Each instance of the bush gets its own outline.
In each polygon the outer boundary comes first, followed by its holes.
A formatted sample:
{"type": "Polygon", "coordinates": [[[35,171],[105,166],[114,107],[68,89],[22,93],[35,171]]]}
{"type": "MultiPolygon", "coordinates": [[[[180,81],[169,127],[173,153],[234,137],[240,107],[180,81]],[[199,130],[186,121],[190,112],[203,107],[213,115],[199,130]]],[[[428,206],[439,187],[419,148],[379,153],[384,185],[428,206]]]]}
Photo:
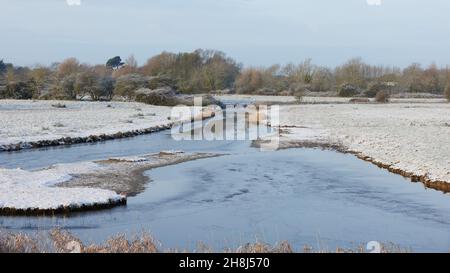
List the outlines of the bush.
{"type": "Polygon", "coordinates": [[[145,88],[141,88],[135,92],[136,96],[135,101],[153,105],[175,106],[181,103],[180,102],[177,97],[177,93],[173,89],[169,88],[162,88],[154,90],[147,89],[145,88]]]}
{"type": "Polygon", "coordinates": [[[34,85],[30,82],[25,82],[19,81],[21,82],[13,82],[9,84],[7,84],[5,91],[5,98],[16,99],[32,99],[33,97],[34,89],[34,85]]]}
{"type": "Polygon", "coordinates": [[[450,103],[450,84],[445,90],[445,97],[450,103]]]}
{"type": "Polygon", "coordinates": [[[148,88],[150,79],[149,77],[143,76],[139,74],[130,74],[119,77],[118,79],[117,79],[114,91],[114,95],[120,96],[126,98],[127,100],[131,100],[135,99],[136,93],[135,93],[138,89],[143,88],[148,88]]]}
{"type": "Polygon", "coordinates": [[[385,91],[380,91],[376,94],[375,98],[376,102],[381,103],[385,103],[389,102],[389,94],[385,91]]]}
{"type": "Polygon", "coordinates": [[[383,91],[389,90],[387,89],[389,88],[386,84],[382,83],[376,82],[372,84],[371,84],[369,88],[364,92],[364,95],[370,98],[375,98],[378,92],[383,91]]]}
{"type": "Polygon", "coordinates": [[[357,87],[353,85],[349,84],[344,84],[339,88],[338,95],[338,96],[343,97],[352,97],[357,95],[360,94],[360,93],[357,87]]]}
{"type": "Polygon", "coordinates": [[[299,103],[303,101],[304,93],[303,91],[296,91],[298,92],[294,92],[294,96],[297,102],[299,102],[299,103]]]}
{"type": "Polygon", "coordinates": [[[169,77],[165,75],[161,75],[163,76],[159,76],[151,77],[149,78],[148,87],[149,88],[153,90],[156,89],[162,88],[169,87],[176,90],[178,89],[177,85],[176,80],[169,77]]]}

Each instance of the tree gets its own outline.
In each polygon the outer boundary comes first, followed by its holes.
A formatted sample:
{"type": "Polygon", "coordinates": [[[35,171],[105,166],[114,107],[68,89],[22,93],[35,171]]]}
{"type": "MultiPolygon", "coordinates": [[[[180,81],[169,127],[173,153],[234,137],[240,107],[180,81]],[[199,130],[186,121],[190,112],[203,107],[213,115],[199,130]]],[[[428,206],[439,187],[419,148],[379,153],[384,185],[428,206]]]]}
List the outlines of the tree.
{"type": "Polygon", "coordinates": [[[30,74],[31,74],[31,78],[34,82],[36,84],[35,89],[36,93],[32,96],[35,98],[39,98],[41,94],[42,96],[42,91],[44,88],[51,74],[51,72],[48,68],[44,67],[40,66],[42,67],[37,67],[32,70],[30,74]]]}
{"type": "Polygon", "coordinates": [[[110,76],[104,76],[97,74],[93,68],[88,70],[77,75],[74,87],[75,93],[82,96],[85,95],[89,95],[92,100],[109,100],[113,97],[114,83],[114,79],[110,76]]]}
{"type": "Polygon", "coordinates": [[[128,74],[134,74],[139,73],[138,65],[137,61],[133,55],[130,55],[125,61],[124,65],[119,69],[115,70],[113,73],[113,77],[116,78],[128,74]]]}
{"type": "Polygon", "coordinates": [[[346,84],[350,84],[358,88],[365,88],[368,82],[366,81],[370,74],[370,67],[363,63],[360,58],[355,58],[350,60],[343,65],[336,68],[335,71],[337,82],[340,85],[346,84]]]}
{"type": "Polygon", "coordinates": [[[105,77],[100,77],[98,81],[98,87],[99,97],[107,100],[111,100],[114,94],[115,82],[115,80],[110,76],[103,76],[105,77]]]}
{"type": "Polygon", "coordinates": [[[438,94],[442,94],[443,91],[445,87],[441,84],[440,79],[439,70],[436,65],[437,64],[431,64],[423,73],[421,81],[423,83],[424,89],[422,92],[433,93],[438,94]]]}
{"type": "Polygon", "coordinates": [[[109,59],[106,64],[107,67],[110,68],[114,70],[118,69],[124,65],[120,56],[116,56],[114,57],[109,59]]]}
{"type": "Polygon", "coordinates": [[[409,92],[422,92],[424,88],[423,84],[421,80],[423,74],[423,70],[420,65],[421,64],[414,63],[403,70],[403,75],[401,81],[401,83],[405,90],[409,92]]]}
{"type": "Polygon", "coordinates": [[[77,74],[73,74],[66,76],[58,82],[57,86],[54,86],[52,90],[51,91],[51,98],[56,99],[75,100],[77,96],[76,89],[75,91],[75,86],[77,78],[77,74]]]}
{"type": "Polygon", "coordinates": [[[335,83],[335,79],[333,74],[331,70],[325,67],[317,67],[314,71],[312,75],[310,86],[310,90],[313,91],[328,91],[333,90],[335,83]]]}
{"type": "Polygon", "coordinates": [[[248,68],[243,70],[237,78],[235,83],[236,87],[238,93],[251,93],[263,87],[263,74],[261,70],[262,69],[252,68],[248,68]]]}
{"type": "Polygon", "coordinates": [[[222,52],[214,50],[203,50],[199,49],[193,52],[185,52],[176,54],[165,52],[151,58],[147,62],[141,69],[142,73],[149,76],[161,76],[170,78],[176,81],[176,86],[179,91],[184,92],[208,92],[212,90],[216,90],[228,88],[232,88],[241,68],[233,59],[228,57],[222,52]]]}
{"type": "Polygon", "coordinates": [[[17,81],[19,82],[14,82],[6,84],[5,96],[6,98],[15,99],[31,99],[33,98],[34,88],[34,83],[30,81],[26,82],[22,81],[17,81]]]}
{"type": "Polygon", "coordinates": [[[449,103],[450,101],[450,84],[448,87],[447,85],[445,92],[445,96],[449,103]]]}
{"type": "Polygon", "coordinates": [[[141,88],[148,88],[150,79],[148,77],[138,74],[128,74],[130,75],[126,75],[119,77],[116,81],[116,86],[115,84],[114,94],[118,96],[121,96],[128,100],[132,100],[136,97],[135,91],[141,88]]]}
{"type": "Polygon", "coordinates": [[[17,76],[14,68],[12,67],[8,67],[5,74],[5,79],[7,84],[13,83],[17,80],[17,76]]]}
{"type": "Polygon", "coordinates": [[[57,77],[61,79],[69,75],[73,74],[78,73],[81,67],[80,63],[79,62],[76,58],[70,58],[65,60],[57,66],[57,77]]]}
{"type": "Polygon", "coordinates": [[[175,65],[176,63],[177,55],[173,53],[166,52],[162,52],[162,53],[153,57],[149,59],[148,60],[146,64],[141,68],[142,73],[145,75],[151,76],[168,75],[172,74],[172,69],[175,65]]]}
{"type": "Polygon", "coordinates": [[[90,95],[92,100],[97,100],[97,89],[96,91],[97,85],[96,87],[97,79],[97,75],[91,71],[87,71],[85,72],[79,73],[76,78],[74,89],[75,87],[75,90],[76,94],[81,96],[90,95]]]}
{"type": "Polygon", "coordinates": [[[5,64],[3,60],[0,60],[0,75],[4,74],[5,73],[7,69],[7,65],[5,64]]]}
{"type": "Polygon", "coordinates": [[[232,87],[234,83],[236,78],[239,74],[241,66],[232,59],[227,57],[224,53],[219,51],[208,50],[206,51],[197,51],[202,57],[204,64],[198,74],[200,79],[199,86],[196,87],[203,91],[220,90],[232,87]]]}

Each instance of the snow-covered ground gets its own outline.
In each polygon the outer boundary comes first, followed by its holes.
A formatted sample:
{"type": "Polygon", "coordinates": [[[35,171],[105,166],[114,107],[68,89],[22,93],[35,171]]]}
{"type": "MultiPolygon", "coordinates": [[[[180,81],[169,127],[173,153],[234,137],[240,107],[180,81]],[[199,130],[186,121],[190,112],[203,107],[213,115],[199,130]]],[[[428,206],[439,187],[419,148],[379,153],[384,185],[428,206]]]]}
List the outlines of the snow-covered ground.
{"type": "Polygon", "coordinates": [[[60,209],[69,211],[79,208],[90,208],[105,205],[121,204],[127,198],[121,194],[134,194],[143,190],[149,179],[142,175],[144,171],[153,168],[192,160],[218,156],[214,154],[196,153],[190,154],[174,151],[165,151],[157,154],[112,158],[103,161],[93,162],[85,162],[55,165],[45,169],[30,171],[18,169],[0,169],[0,211],[13,210],[12,213],[30,210],[45,211],[51,212],[60,209]]]}
{"type": "MultiPolygon", "coordinates": [[[[169,119],[173,107],[154,106],[138,103],[116,102],[85,102],[63,101],[36,101],[0,100],[0,148],[21,143],[31,143],[69,138],[85,138],[90,136],[113,135],[119,132],[123,133],[165,126],[169,125],[176,121],[169,119]]],[[[73,176],[88,175],[101,172],[102,166],[94,163],[79,163],[66,165],[56,165],[43,170],[29,171],[18,169],[0,169],[0,209],[51,211],[61,209],[70,209],[105,205],[122,202],[125,198],[114,191],[88,187],[68,188],[54,187],[59,184],[72,180],[73,176]]],[[[138,162],[143,159],[136,157],[129,157],[128,161],[138,162]]],[[[201,108],[195,106],[194,111],[196,115],[200,114],[201,108]]],[[[211,115],[210,111],[203,110],[203,116],[211,115]]]]}
{"type": "Polygon", "coordinates": [[[68,181],[72,179],[72,175],[78,175],[98,172],[101,168],[98,164],[92,163],[78,163],[73,164],[56,165],[46,169],[35,171],[28,171],[17,169],[0,169],[0,209],[28,210],[29,209],[47,211],[62,209],[75,209],[84,206],[90,207],[92,206],[116,203],[126,198],[113,191],[93,188],[63,188],[55,187],[54,185],[68,181]]]}
{"type": "MultiPolygon", "coordinates": [[[[213,97],[217,98],[216,99],[227,102],[227,101],[232,102],[242,101],[250,103],[265,103],[294,104],[299,102],[294,96],[274,96],[252,95],[218,95],[213,97]]],[[[337,97],[315,96],[304,96],[301,100],[301,104],[317,104],[348,103],[352,98],[337,97]]],[[[393,98],[389,101],[392,103],[444,103],[447,101],[443,98],[393,98]]],[[[374,98],[369,101],[373,102],[374,98]]]]}
{"type": "Polygon", "coordinates": [[[118,132],[126,132],[170,124],[169,118],[171,111],[171,107],[154,106],[138,103],[112,102],[85,102],[63,101],[34,101],[0,100],[0,146],[14,144],[24,142],[35,142],[43,140],[53,140],[68,137],[72,138],[114,134],[118,132]],[[64,104],[66,108],[58,108],[51,105],[64,104]]]}
{"type": "MultiPolygon", "coordinates": [[[[349,150],[371,158],[375,161],[421,176],[426,176],[432,180],[450,182],[450,104],[438,101],[421,99],[421,103],[366,104],[306,104],[281,106],[280,120],[282,128],[283,140],[292,141],[315,141],[340,145],[349,150]]],[[[55,139],[63,137],[81,137],[129,131],[170,124],[171,107],[159,107],[136,103],[107,102],[5,101],[0,101],[0,145],[19,142],[55,139]],[[52,107],[59,103],[65,104],[66,108],[52,107]]],[[[52,210],[62,207],[66,208],[106,204],[121,200],[122,196],[110,190],[82,187],[87,185],[84,180],[75,188],[53,186],[68,181],[74,176],[86,177],[91,173],[101,173],[102,164],[90,163],[79,163],[67,165],[57,165],[44,170],[31,171],[0,169],[0,208],[52,210]]],[[[147,164],[145,158],[140,156],[127,158],[113,158],[112,161],[124,161],[133,164],[147,164]]],[[[267,97],[248,97],[249,100],[266,101],[267,97]]],[[[269,97],[283,102],[290,97],[269,97]]]]}
{"type": "Polygon", "coordinates": [[[396,103],[394,104],[355,104],[295,105],[280,106],[280,122],[285,134],[282,140],[309,141],[313,140],[321,142],[341,145],[350,151],[369,157],[375,162],[380,162],[398,169],[421,176],[427,176],[430,180],[450,182],[450,103],[418,103],[414,104],[396,103]]]}

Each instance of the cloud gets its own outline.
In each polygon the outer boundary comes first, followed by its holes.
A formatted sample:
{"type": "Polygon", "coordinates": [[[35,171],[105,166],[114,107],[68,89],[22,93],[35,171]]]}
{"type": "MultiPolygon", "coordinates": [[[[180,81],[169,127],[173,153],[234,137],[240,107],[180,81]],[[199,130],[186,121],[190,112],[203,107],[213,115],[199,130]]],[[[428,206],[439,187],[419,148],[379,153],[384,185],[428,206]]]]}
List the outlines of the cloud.
{"type": "Polygon", "coordinates": [[[381,6],[382,4],[382,0],[366,0],[367,4],[370,6],[381,6]]]}
{"type": "Polygon", "coordinates": [[[80,6],[81,4],[81,0],[66,0],[67,5],[72,6],[80,6]]]}

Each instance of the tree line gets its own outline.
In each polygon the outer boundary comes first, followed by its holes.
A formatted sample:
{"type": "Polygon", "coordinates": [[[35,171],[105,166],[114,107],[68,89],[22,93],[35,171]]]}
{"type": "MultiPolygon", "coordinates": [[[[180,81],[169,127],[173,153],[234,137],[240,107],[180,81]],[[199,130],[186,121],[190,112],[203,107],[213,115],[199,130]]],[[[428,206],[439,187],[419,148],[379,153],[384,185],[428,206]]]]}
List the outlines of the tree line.
{"type": "Polygon", "coordinates": [[[72,100],[86,98],[93,100],[110,100],[115,97],[128,100],[134,100],[138,89],[144,88],[153,89],[169,87],[182,93],[210,93],[222,90],[242,94],[285,95],[295,95],[307,92],[333,92],[344,97],[359,96],[375,97],[378,92],[399,93],[428,93],[440,95],[445,94],[450,98],[450,67],[440,68],[433,64],[425,68],[416,62],[405,68],[369,65],[359,58],[352,59],[339,66],[332,68],[313,64],[309,58],[297,64],[275,65],[268,67],[245,67],[222,52],[214,50],[199,50],[193,52],[177,53],[163,52],[149,59],[141,67],[132,55],[124,60],[119,56],[112,57],[103,64],[93,65],[80,63],[75,57],[47,66],[21,67],[0,60],[0,98],[25,99],[63,99],[72,100]]]}

